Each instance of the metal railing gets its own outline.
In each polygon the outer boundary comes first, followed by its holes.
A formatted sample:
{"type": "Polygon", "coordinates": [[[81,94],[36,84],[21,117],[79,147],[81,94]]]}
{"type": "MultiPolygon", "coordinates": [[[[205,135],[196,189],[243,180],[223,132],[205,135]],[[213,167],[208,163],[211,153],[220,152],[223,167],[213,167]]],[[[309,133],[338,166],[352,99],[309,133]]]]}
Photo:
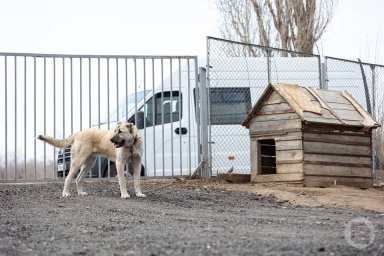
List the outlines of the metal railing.
{"type": "MultiPolygon", "coordinates": [[[[38,134],[44,134],[63,139],[76,132],[88,128],[95,127],[113,130],[117,120],[122,118],[134,120],[140,109],[146,117],[151,111],[144,102],[153,96],[158,97],[159,103],[173,102],[174,120],[168,119],[163,105],[153,106],[160,118],[160,123],[152,126],[145,122],[145,127],[142,131],[145,141],[143,165],[150,166],[144,171],[152,176],[165,176],[190,174],[196,164],[197,153],[192,154],[193,149],[184,145],[195,145],[196,134],[178,135],[171,130],[167,130],[169,125],[173,129],[184,126],[190,131],[196,129],[195,107],[191,96],[197,85],[197,69],[198,65],[196,56],[137,56],[115,55],[77,55],[0,53],[0,139],[3,143],[0,148],[0,181],[21,181],[52,180],[58,178],[58,154],[67,152],[59,152],[55,148],[34,139],[38,134]],[[176,156],[172,153],[176,150],[181,152],[176,156]],[[168,138],[172,139],[173,143],[165,142],[168,138]],[[134,117],[128,115],[135,112],[134,117]],[[185,118],[187,123],[183,123],[185,118]]],[[[98,177],[111,177],[111,162],[99,160],[96,165],[98,177]]]]}

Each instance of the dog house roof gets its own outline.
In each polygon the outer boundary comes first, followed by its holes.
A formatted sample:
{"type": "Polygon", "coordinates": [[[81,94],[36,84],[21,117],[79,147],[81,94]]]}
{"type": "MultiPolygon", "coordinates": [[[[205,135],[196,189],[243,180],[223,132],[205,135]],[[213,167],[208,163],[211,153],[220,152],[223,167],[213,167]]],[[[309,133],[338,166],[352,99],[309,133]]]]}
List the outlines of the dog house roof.
{"type": "Polygon", "coordinates": [[[310,123],[326,124],[348,126],[358,127],[365,130],[372,128],[376,128],[380,126],[363,108],[350,94],[345,91],[340,91],[322,90],[310,87],[302,87],[295,84],[274,84],[270,83],[266,88],[261,96],[243,122],[242,125],[248,128],[252,117],[256,116],[261,108],[264,101],[267,100],[273,91],[277,92],[295,111],[303,122],[310,123]]]}

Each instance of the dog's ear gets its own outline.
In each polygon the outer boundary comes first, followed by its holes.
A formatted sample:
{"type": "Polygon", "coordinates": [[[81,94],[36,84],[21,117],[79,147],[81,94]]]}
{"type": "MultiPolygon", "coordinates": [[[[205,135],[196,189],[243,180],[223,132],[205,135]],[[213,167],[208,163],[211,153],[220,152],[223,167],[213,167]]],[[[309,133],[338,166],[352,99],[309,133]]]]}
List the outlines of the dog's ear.
{"type": "Polygon", "coordinates": [[[133,127],[133,123],[126,123],[126,127],[129,129],[130,133],[132,133],[133,127]]]}

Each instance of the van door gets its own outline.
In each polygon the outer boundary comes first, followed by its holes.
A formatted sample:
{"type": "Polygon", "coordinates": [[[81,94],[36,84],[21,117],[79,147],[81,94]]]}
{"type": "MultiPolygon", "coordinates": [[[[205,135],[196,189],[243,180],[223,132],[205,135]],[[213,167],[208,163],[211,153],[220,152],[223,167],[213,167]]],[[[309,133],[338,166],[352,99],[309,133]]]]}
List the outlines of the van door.
{"type": "Polygon", "coordinates": [[[186,175],[190,175],[190,166],[197,166],[197,144],[196,127],[194,115],[194,111],[188,111],[192,104],[188,104],[188,94],[182,91],[174,90],[155,93],[145,104],[139,111],[144,112],[144,129],[139,130],[144,139],[144,144],[143,163],[145,166],[147,176],[163,176],[186,175]]]}

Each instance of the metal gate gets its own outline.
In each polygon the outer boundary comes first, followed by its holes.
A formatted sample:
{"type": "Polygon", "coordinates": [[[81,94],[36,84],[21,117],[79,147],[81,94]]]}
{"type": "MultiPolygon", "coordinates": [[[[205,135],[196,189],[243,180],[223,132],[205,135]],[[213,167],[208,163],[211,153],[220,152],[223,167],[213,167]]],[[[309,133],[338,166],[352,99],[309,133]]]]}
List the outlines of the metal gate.
{"type": "MultiPolygon", "coordinates": [[[[0,182],[52,180],[65,176],[68,171],[71,157],[70,148],[61,150],[34,139],[38,134],[45,134],[63,139],[75,132],[92,127],[107,129],[113,129],[119,120],[134,122],[138,112],[143,112],[146,120],[140,131],[145,143],[142,175],[149,177],[162,177],[178,175],[191,175],[199,161],[199,123],[196,117],[196,102],[194,96],[197,85],[198,62],[196,56],[173,56],[75,55],[37,54],[0,53],[0,142],[0,182]]],[[[89,177],[114,177],[114,164],[100,157],[89,177]]]]}

